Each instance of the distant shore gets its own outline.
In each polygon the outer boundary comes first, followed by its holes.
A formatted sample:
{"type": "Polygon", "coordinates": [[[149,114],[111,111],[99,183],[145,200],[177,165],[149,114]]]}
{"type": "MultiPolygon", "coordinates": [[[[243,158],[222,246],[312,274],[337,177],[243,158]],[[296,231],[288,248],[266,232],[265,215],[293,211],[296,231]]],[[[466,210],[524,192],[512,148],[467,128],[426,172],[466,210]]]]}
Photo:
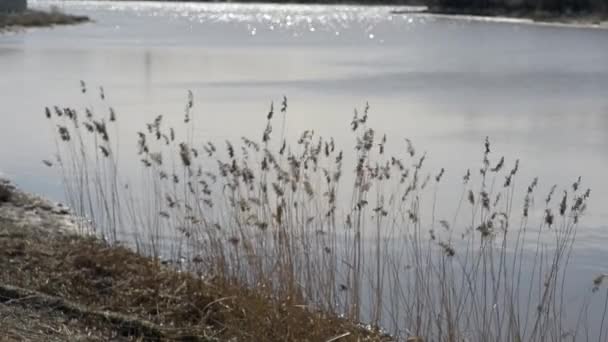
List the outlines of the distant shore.
{"type": "Polygon", "coordinates": [[[58,25],[66,25],[82,23],[90,20],[87,16],[72,15],[63,13],[55,10],[48,11],[34,10],[27,10],[21,13],[0,14],[0,32],[7,30],[10,30],[18,28],[37,27],[46,27],[58,25]]]}
{"type": "Polygon", "coordinates": [[[506,21],[511,20],[539,24],[561,26],[584,27],[608,28],[608,14],[596,13],[585,13],[563,14],[550,12],[519,10],[492,9],[460,8],[451,8],[429,7],[421,11],[401,10],[395,10],[390,13],[395,14],[424,14],[458,18],[459,17],[464,17],[482,19],[486,18],[499,20],[503,19],[506,21]]]}

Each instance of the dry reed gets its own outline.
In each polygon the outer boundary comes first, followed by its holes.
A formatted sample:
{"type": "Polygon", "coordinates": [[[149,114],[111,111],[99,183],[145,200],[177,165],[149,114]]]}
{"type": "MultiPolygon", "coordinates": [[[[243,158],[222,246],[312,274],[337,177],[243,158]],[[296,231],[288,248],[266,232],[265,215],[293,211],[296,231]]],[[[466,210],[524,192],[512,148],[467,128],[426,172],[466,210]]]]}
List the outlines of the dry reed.
{"type": "MultiPolygon", "coordinates": [[[[517,159],[509,169],[504,157],[494,159],[489,138],[483,144],[481,167],[477,171],[467,170],[463,176],[462,193],[455,213],[448,218],[437,218],[438,189],[447,171],[427,172],[425,166],[426,154],[418,153],[409,139],[405,140],[403,156],[387,154],[387,137],[368,126],[369,106],[355,112],[350,125],[356,141],[352,152],[341,151],[332,139],[317,136],[313,131],[305,130],[294,144],[284,137],[288,105],[283,97],[279,117],[271,103],[261,141],[244,137],[239,141],[227,141],[223,150],[219,142],[194,141],[195,115],[193,92],[188,92],[184,115],[184,127],[166,127],[161,115],[137,133],[137,157],[141,162],[135,183],[120,171],[119,146],[111,132],[120,120],[116,112],[107,105],[102,116],[89,107],[84,118],[74,109],[62,108],[46,109],[45,114],[58,128],[58,163],[64,179],[67,199],[80,215],[90,218],[93,231],[112,244],[127,241],[140,253],[169,260],[179,268],[227,285],[246,285],[288,303],[310,307],[386,329],[398,337],[422,336],[429,341],[543,341],[582,336],[583,324],[572,325],[564,313],[574,311],[563,304],[568,265],[579,224],[591,192],[583,189],[580,178],[567,188],[552,187],[538,208],[536,204],[538,179],[532,180],[522,197],[516,193],[515,181],[520,165],[517,159]],[[345,155],[354,156],[354,165],[345,165],[345,155]],[[276,124],[281,124],[280,138],[274,137],[276,124]]],[[[105,105],[106,97],[101,87],[99,97],[105,105]]],[[[579,324],[586,308],[578,310],[579,324]]],[[[82,92],[87,94],[87,86],[82,82],[82,92]]],[[[605,277],[597,278],[597,288],[605,277]]]]}

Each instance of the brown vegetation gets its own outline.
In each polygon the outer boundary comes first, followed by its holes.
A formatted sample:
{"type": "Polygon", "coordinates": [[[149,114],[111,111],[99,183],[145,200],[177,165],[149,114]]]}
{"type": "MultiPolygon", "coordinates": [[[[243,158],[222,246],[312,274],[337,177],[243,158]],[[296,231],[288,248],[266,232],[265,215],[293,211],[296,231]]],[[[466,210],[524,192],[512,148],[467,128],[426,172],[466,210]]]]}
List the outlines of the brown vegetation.
{"type": "Polygon", "coordinates": [[[136,254],[125,248],[109,246],[95,239],[48,231],[43,227],[24,226],[0,216],[0,324],[9,340],[47,340],[68,338],[75,341],[79,335],[94,339],[136,337],[155,340],[192,340],[211,341],[235,338],[240,341],[326,341],[336,336],[345,335],[340,341],[379,341],[387,339],[377,334],[371,333],[347,321],[308,310],[296,302],[277,302],[267,294],[234,286],[198,279],[194,276],[163,266],[160,262],[136,254]]]}

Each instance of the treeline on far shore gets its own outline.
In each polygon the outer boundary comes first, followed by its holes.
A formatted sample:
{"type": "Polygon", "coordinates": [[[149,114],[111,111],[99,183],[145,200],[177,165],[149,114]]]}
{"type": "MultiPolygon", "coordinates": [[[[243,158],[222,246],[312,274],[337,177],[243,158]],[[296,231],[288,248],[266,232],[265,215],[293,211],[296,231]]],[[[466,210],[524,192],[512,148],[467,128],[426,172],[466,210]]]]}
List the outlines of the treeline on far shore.
{"type": "Polygon", "coordinates": [[[500,10],[507,12],[532,12],[559,15],[586,15],[593,14],[604,15],[608,14],[608,0],[430,0],[429,5],[431,9],[450,12],[488,12],[500,10]]]}
{"type": "MultiPolygon", "coordinates": [[[[608,14],[608,0],[266,0],[262,2],[275,3],[331,4],[389,5],[404,5],[427,6],[431,12],[438,12],[458,14],[510,14],[525,16],[533,14],[553,16],[568,15],[596,15],[604,17],[608,14]]],[[[220,0],[218,1],[250,3],[260,2],[260,0],[220,0]]],[[[158,0],[167,1],[207,2],[210,0],[158,0]]]]}

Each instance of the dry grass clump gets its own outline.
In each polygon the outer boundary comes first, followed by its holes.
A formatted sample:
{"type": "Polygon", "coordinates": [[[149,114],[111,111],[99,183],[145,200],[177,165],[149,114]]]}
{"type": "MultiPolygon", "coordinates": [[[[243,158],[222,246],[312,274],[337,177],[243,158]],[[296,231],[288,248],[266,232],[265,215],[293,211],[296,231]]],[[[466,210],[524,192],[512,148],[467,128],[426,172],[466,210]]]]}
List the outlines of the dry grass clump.
{"type": "MultiPolygon", "coordinates": [[[[324,341],[341,334],[348,333],[344,341],[381,341],[386,339],[341,319],[308,310],[303,306],[273,300],[266,294],[240,287],[203,281],[188,273],[179,272],[164,266],[160,262],[136,254],[128,249],[117,246],[112,247],[97,240],[75,236],[45,236],[43,227],[18,227],[9,222],[0,221],[0,284],[9,284],[55,296],[92,308],[125,314],[158,324],[169,336],[189,340],[227,340],[234,337],[239,340],[276,341],[296,340],[305,341],[324,341]]],[[[88,322],[106,327],[111,326],[108,322],[88,322]]]]}
{"type": "MultiPolygon", "coordinates": [[[[126,242],[140,253],[176,261],[180,269],[213,279],[224,287],[248,288],[291,306],[302,305],[356,322],[361,321],[386,328],[399,337],[421,336],[429,340],[542,341],[581,333],[580,327],[566,324],[564,299],[567,280],[566,270],[581,217],[591,192],[582,188],[581,178],[566,187],[551,186],[547,194],[539,194],[539,179],[530,180],[522,194],[517,193],[515,184],[520,162],[493,155],[489,139],[484,140],[480,166],[462,172],[462,190],[455,214],[440,211],[439,187],[450,170],[428,171],[425,164],[428,155],[419,153],[409,139],[399,140],[398,154],[390,153],[389,137],[368,126],[369,106],[355,112],[350,124],[354,142],[351,153],[340,149],[333,138],[318,137],[313,130],[305,130],[292,142],[285,133],[288,105],[286,97],[265,114],[266,125],[258,138],[243,137],[238,141],[199,141],[195,138],[196,124],[203,121],[194,113],[194,95],[189,91],[183,115],[183,128],[168,125],[162,115],[145,124],[136,135],[136,160],[140,167],[136,183],[129,180],[120,169],[134,158],[121,159],[115,133],[119,119],[101,87],[98,94],[103,112],[87,108],[81,112],[71,108],[47,108],[44,113],[57,133],[58,161],[69,202],[79,214],[92,220],[92,230],[111,244],[126,242]]],[[[82,94],[89,95],[87,84],[81,83],[82,94]]]]}
{"type": "Polygon", "coordinates": [[[21,13],[0,14],[0,30],[4,28],[19,27],[38,27],[42,26],[65,25],[76,24],[89,21],[89,18],[85,16],[71,15],[63,13],[57,10],[46,11],[32,10],[27,10],[21,13]]]}
{"type": "MultiPolygon", "coordinates": [[[[107,341],[109,336],[114,336],[112,329],[104,326],[106,324],[96,324],[74,319],[71,316],[48,307],[34,307],[22,302],[14,302],[7,305],[0,302],[0,324],[2,327],[2,342],[14,342],[33,341],[56,342],[75,341],[100,342],[107,341]]],[[[111,341],[128,341],[128,337],[122,338],[116,336],[111,341]]]]}

